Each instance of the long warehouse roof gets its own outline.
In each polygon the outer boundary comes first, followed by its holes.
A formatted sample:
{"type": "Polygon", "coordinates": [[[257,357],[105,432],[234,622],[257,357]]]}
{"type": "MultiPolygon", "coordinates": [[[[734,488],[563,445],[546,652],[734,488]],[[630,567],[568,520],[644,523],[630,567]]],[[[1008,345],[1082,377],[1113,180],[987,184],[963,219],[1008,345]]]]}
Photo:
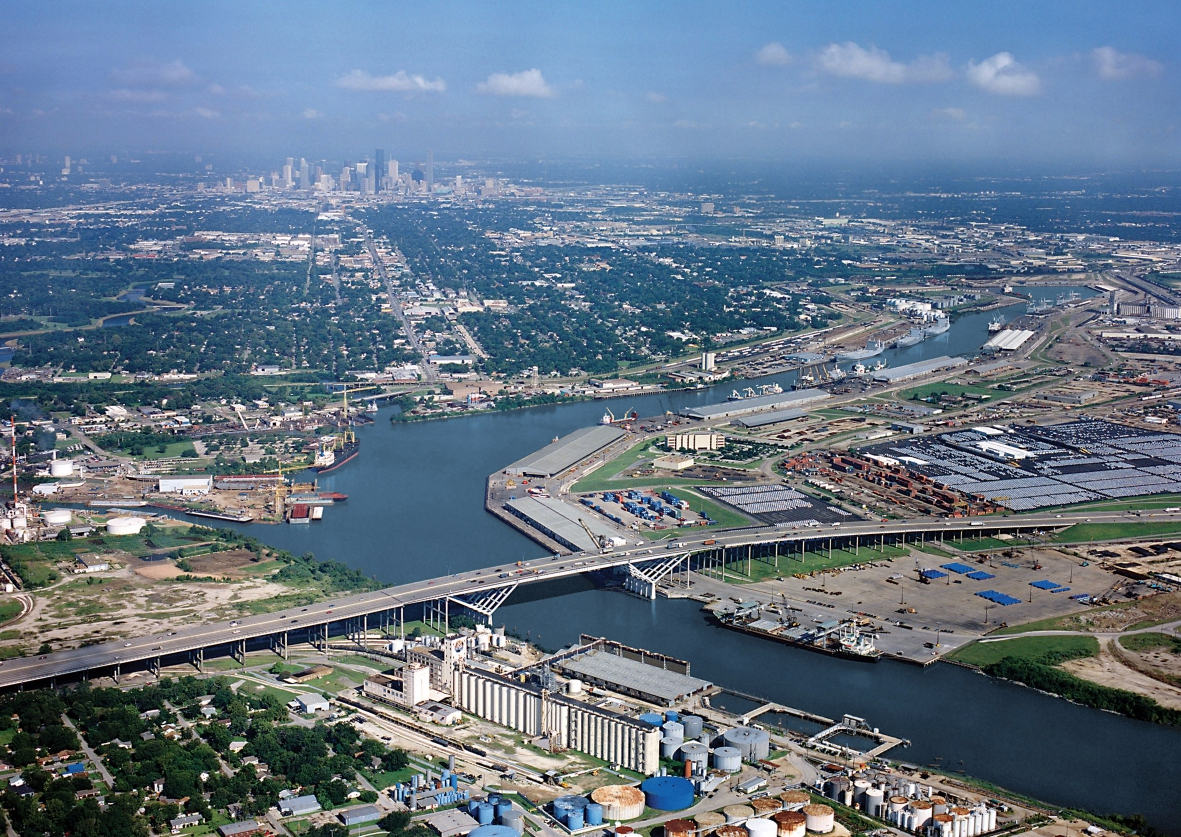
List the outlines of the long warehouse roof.
{"type": "Polygon", "coordinates": [[[791,408],[826,399],[831,397],[830,393],[820,389],[809,389],[770,395],[753,397],[711,405],[682,409],[681,415],[691,418],[710,420],[750,414],[763,410],[791,408]]]}
{"type": "Polygon", "coordinates": [[[1034,335],[1035,331],[1019,329],[1006,329],[1001,331],[984,344],[984,348],[993,348],[1005,351],[1012,351],[1019,347],[1034,335]]]}
{"type": "Polygon", "coordinates": [[[874,380],[878,382],[891,382],[905,380],[934,372],[966,365],[968,361],[961,357],[941,356],[936,358],[925,360],[894,368],[888,368],[874,374],[874,380]]]}
{"type": "Polygon", "coordinates": [[[626,692],[657,699],[661,702],[673,703],[710,686],[709,682],[698,678],[661,668],[601,650],[596,650],[562,661],[561,666],[567,673],[620,688],[626,692]]]}
{"type": "Polygon", "coordinates": [[[598,514],[591,509],[572,505],[553,498],[536,498],[527,496],[509,500],[505,503],[515,514],[543,532],[568,545],[584,551],[595,552],[598,547],[584,531],[578,520],[583,520],[595,535],[619,538],[622,534],[601,521],[598,514]]]}
{"type": "Polygon", "coordinates": [[[803,417],[808,415],[807,411],[801,408],[789,408],[765,413],[760,413],[747,417],[737,419],[735,423],[747,428],[761,427],[803,417]]]}
{"type": "Polygon", "coordinates": [[[577,430],[559,439],[510,465],[505,469],[508,473],[525,476],[551,477],[569,468],[626,435],[624,431],[610,426],[601,425],[577,430]]]}

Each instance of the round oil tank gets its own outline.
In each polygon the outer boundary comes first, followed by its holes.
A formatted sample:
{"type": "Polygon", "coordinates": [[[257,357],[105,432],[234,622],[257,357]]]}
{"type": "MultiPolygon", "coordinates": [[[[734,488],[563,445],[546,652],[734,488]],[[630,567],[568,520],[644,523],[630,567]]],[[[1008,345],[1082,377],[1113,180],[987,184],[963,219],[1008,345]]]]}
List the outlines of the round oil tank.
{"type": "Polygon", "coordinates": [[[679,721],[679,713],[673,710],[669,710],[664,713],[665,720],[674,722],[679,721]]]}
{"type": "Polygon", "coordinates": [[[725,817],[721,814],[714,812],[702,812],[694,816],[694,820],[697,826],[698,831],[703,835],[708,834],[720,826],[725,825],[725,817]]]}
{"type": "Polygon", "coordinates": [[[762,798],[751,800],[751,806],[754,810],[756,816],[761,817],[768,816],[781,810],[782,806],[780,801],[772,797],[766,797],[762,798]]]}
{"type": "Polygon", "coordinates": [[[511,801],[501,799],[495,803],[494,807],[495,817],[496,821],[502,821],[506,815],[512,812],[512,805],[511,801]]]}
{"type": "Polygon", "coordinates": [[[664,826],[666,837],[691,837],[696,829],[696,825],[693,821],[678,818],[666,821],[664,826]]]}
{"type": "Polygon", "coordinates": [[[642,713],[638,718],[639,721],[653,727],[661,727],[664,722],[663,716],[658,713],[642,713]]]}
{"type": "Polygon", "coordinates": [[[584,808],[572,809],[568,812],[566,819],[566,824],[569,830],[574,831],[578,831],[584,827],[584,808]]]}
{"type": "Polygon", "coordinates": [[[10,530],[12,527],[12,523],[10,519],[6,517],[0,517],[0,530],[10,530]]]}
{"type": "Polygon", "coordinates": [[[811,804],[804,807],[803,812],[806,819],[806,831],[824,834],[833,830],[835,822],[835,817],[833,809],[827,805],[817,804],[811,804]]]}
{"type": "Polygon", "coordinates": [[[661,757],[665,759],[674,759],[683,742],[681,738],[666,736],[661,739],[660,747],[661,751],[661,757]]]}
{"type": "Polygon", "coordinates": [[[523,834],[524,828],[524,824],[523,815],[519,812],[513,811],[503,817],[501,825],[508,828],[512,829],[515,833],[519,835],[523,834]]]}
{"type": "Polygon", "coordinates": [[[932,816],[932,820],[938,830],[938,835],[942,835],[942,837],[946,837],[951,834],[954,821],[954,816],[947,813],[939,813],[932,816]]]}
{"type": "Polygon", "coordinates": [[[728,824],[740,823],[754,816],[754,809],[746,805],[736,804],[724,807],[722,811],[728,824]]]}
{"type": "Polygon", "coordinates": [[[656,776],[645,781],[639,786],[645,797],[647,806],[659,810],[680,810],[692,806],[694,798],[694,790],[692,782],[681,777],[663,776],[656,776]]]}
{"type": "Polygon", "coordinates": [[[778,797],[784,804],[785,807],[799,806],[810,803],[811,797],[806,791],[798,790],[787,790],[778,797]]]}
{"type": "Polygon", "coordinates": [[[664,736],[674,738],[678,740],[684,740],[685,737],[683,725],[675,721],[667,721],[662,726],[664,736]]]}
{"type": "Polygon", "coordinates": [[[806,827],[806,815],[800,811],[782,811],[773,815],[772,819],[777,825],[777,837],[805,837],[806,827]]]}
{"type": "Polygon", "coordinates": [[[568,681],[566,688],[567,694],[572,695],[579,695],[583,693],[583,683],[579,680],[576,679],[568,681]]]}
{"type": "Polygon", "coordinates": [[[61,508],[54,508],[44,512],[43,515],[46,525],[53,526],[61,526],[69,524],[72,519],[72,513],[69,509],[61,508]]]}
{"type": "Polygon", "coordinates": [[[700,716],[692,715],[683,715],[678,718],[684,729],[684,736],[688,741],[689,739],[696,740],[701,736],[703,729],[703,721],[700,716]]]}
{"type": "Polygon", "coordinates": [[[846,790],[850,790],[852,786],[849,779],[843,776],[836,776],[826,782],[824,788],[825,796],[831,799],[840,800],[846,790]]]}
{"type": "Polygon", "coordinates": [[[936,795],[930,797],[930,801],[933,806],[933,814],[947,814],[947,802],[945,797],[936,795]]]}
{"type": "Polygon", "coordinates": [[[139,533],[147,523],[145,519],[138,517],[114,517],[107,521],[106,526],[108,534],[113,535],[134,535],[139,533]]]}
{"type": "Polygon", "coordinates": [[[715,769],[731,773],[741,771],[742,754],[740,750],[736,748],[727,746],[715,748],[713,755],[713,765],[715,769]]]}
{"type": "Polygon", "coordinates": [[[921,799],[910,801],[909,808],[912,814],[914,827],[916,831],[925,824],[931,818],[933,806],[930,801],[921,799]]]}
{"type": "Polygon", "coordinates": [[[602,806],[602,814],[605,819],[615,821],[636,819],[643,814],[645,806],[645,794],[638,788],[628,785],[608,785],[595,789],[591,794],[591,800],[602,806]]]}
{"type": "Polygon", "coordinates": [[[692,761],[695,765],[699,765],[703,768],[707,766],[708,758],[708,747],[700,742],[694,741],[687,741],[682,743],[679,748],[679,758],[683,761],[692,761]]]}
{"type": "Polygon", "coordinates": [[[494,817],[494,806],[486,802],[480,804],[476,810],[476,816],[477,822],[481,825],[487,825],[492,824],[494,817]]]}
{"type": "Polygon", "coordinates": [[[884,803],[884,791],[880,788],[872,787],[866,791],[865,799],[864,812],[870,816],[881,816],[884,803]]]}
{"type": "Polygon", "coordinates": [[[744,760],[754,762],[765,759],[769,753],[770,738],[768,733],[764,730],[748,727],[736,727],[723,733],[724,742],[726,746],[737,748],[741,753],[744,760]]]}
{"type": "Polygon", "coordinates": [[[74,470],[73,465],[73,461],[68,459],[57,459],[50,462],[50,475],[53,477],[60,477],[71,476],[74,470]]]}
{"type": "Polygon", "coordinates": [[[481,825],[469,832],[468,837],[520,837],[520,835],[510,827],[503,825],[481,825]]]}
{"type": "Polygon", "coordinates": [[[853,781],[854,803],[862,809],[864,809],[865,792],[871,787],[871,783],[864,779],[857,779],[853,781]]]}
{"type": "Polygon", "coordinates": [[[777,837],[777,824],[768,819],[756,818],[751,818],[744,823],[749,837],[777,837]]]}
{"type": "Polygon", "coordinates": [[[888,807],[888,811],[891,813],[897,813],[901,811],[906,807],[908,800],[905,796],[893,796],[889,798],[888,807]]]}
{"type": "Polygon", "coordinates": [[[584,820],[586,825],[591,826],[600,826],[603,822],[603,807],[597,803],[592,802],[587,804],[584,810],[584,820]]]}
{"type": "Polygon", "coordinates": [[[18,516],[11,518],[11,525],[13,529],[22,530],[27,528],[27,518],[24,516],[18,516]]]}
{"type": "Polygon", "coordinates": [[[621,825],[614,828],[614,833],[619,837],[629,837],[634,833],[634,829],[631,826],[621,825]]]}
{"type": "Polygon", "coordinates": [[[746,829],[740,825],[725,824],[720,826],[713,831],[714,837],[748,837],[746,829]]]}

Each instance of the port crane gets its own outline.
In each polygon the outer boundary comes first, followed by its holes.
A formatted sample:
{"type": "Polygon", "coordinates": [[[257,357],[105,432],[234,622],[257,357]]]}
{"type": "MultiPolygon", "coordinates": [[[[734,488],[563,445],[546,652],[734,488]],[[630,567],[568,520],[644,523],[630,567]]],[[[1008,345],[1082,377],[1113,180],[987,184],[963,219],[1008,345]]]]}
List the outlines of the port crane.
{"type": "Polygon", "coordinates": [[[593,532],[582,518],[578,518],[578,522],[599,550],[604,552],[610,550],[611,544],[606,536],[597,535],[593,532]]]}

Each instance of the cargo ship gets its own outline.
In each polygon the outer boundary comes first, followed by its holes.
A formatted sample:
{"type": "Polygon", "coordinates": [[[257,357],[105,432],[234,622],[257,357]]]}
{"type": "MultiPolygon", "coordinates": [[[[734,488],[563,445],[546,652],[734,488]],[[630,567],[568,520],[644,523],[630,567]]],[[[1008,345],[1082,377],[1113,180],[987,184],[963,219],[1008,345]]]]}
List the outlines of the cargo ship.
{"type": "Polygon", "coordinates": [[[322,444],[319,449],[313,462],[312,467],[316,472],[322,474],[329,473],[345,465],[359,454],[360,444],[352,432],[349,432],[332,437],[331,445],[322,444]]]}
{"type": "Polygon", "coordinates": [[[878,356],[885,350],[885,344],[881,341],[871,339],[867,343],[864,349],[855,350],[838,353],[834,358],[838,361],[853,361],[866,359],[878,356]]]}
{"type": "Polygon", "coordinates": [[[923,331],[926,337],[933,337],[947,332],[950,328],[950,321],[948,317],[944,316],[939,316],[934,319],[931,325],[924,327],[923,331]]]}
{"type": "Polygon", "coordinates": [[[712,615],[722,626],[804,649],[852,660],[877,663],[882,653],[875,647],[873,635],[862,632],[857,621],[853,619],[825,621],[812,626],[801,625],[797,620],[783,618],[776,613],[773,618],[764,618],[764,608],[757,603],[744,603],[733,610],[711,611],[712,615]]]}
{"type": "Polygon", "coordinates": [[[897,339],[894,344],[894,348],[906,348],[916,345],[926,339],[927,335],[925,329],[916,327],[911,329],[907,334],[897,339]]]}
{"type": "Polygon", "coordinates": [[[988,333],[993,334],[1000,332],[1004,327],[1005,323],[1005,319],[1004,315],[998,315],[991,320],[988,326],[988,333]]]}

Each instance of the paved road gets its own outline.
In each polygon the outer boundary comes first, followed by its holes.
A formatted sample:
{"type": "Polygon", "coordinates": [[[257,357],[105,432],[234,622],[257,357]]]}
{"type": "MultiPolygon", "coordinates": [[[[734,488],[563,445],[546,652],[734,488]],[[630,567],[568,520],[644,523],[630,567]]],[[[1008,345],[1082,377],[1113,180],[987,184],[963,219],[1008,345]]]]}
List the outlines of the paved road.
{"type": "Polygon", "coordinates": [[[1178,631],[1181,626],[1181,619],[1153,626],[1116,632],[1105,632],[1061,630],[1054,630],[1028,631],[985,638],[979,641],[983,644],[1025,637],[1054,636],[1090,636],[1099,639],[1113,639],[1125,636],[1148,633],[1164,633],[1179,636],[1178,631]]]}
{"type": "Polygon", "coordinates": [[[431,382],[436,381],[436,373],[430,364],[428,354],[422,346],[416,333],[395,293],[386,268],[377,251],[371,232],[367,228],[363,228],[366,246],[370,254],[374,270],[381,278],[386,287],[388,301],[395,316],[399,321],[414,352],[419,355],[425,380],[431,382]]]}
{"type": "Polygon", "coordinates": [[[100,774],[103,780],[109,788],[114,788],[114,778],[106,768],[102,760],[98,755],[91,747],[83,735],[76,727],[64,712],[61,716],[63,724],[76,733],[80,742],[83,751],[89,760],[93,763],[100,774]]]}
{"type": "MultiPolygon", "coordinates": [[[[980,537],[1001,531],[1044,531],[1082,522],[1141,521],[1124,513],[1087,513],[998,517],[970,521],[934,519],[884,522],[868,521],[807,529],[781,529],[766,527],[714,533],[699,528],[665,545],[637,545],[600,554],[582,553],[516,564],[506,564],[406,584],[326,602],[222,623],[196,626],[138,638],[61,651],[35,657],[0,662],[0,689],[133,663],[140,663],[253,639],[296,632],[298,642],[313,629],[425,602],[477,594],[525,583],[535,583],[630,564],[673,558],[696,550],[795,541],[825,539],[829,537],[923,535],[931,539],[954,533],[980,537]]],[[[1181,521],[1181,513],[1158,513],[1156,519],[1181,521]]]]}

